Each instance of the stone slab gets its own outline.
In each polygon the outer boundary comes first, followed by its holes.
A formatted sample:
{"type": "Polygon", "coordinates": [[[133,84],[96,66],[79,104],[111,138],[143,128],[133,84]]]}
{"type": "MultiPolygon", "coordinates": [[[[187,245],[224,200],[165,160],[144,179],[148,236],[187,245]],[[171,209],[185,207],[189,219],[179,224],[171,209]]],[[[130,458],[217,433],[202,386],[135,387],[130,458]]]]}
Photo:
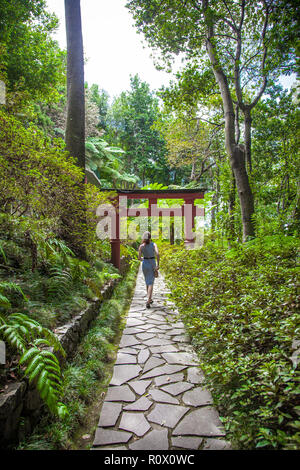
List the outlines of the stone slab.
{"type": "Polygon", "coordinates": [[[105,401],[110,401],[108,402],[114,401],[123,402],[121,401],[127,402],[131,402],[135,401],[135,395],[130,389],[127,384],[122,386],[112,387],[108,388],[107,394],[105,398],[105,401]]]}
{"type": "Polygon", "coordinates": [[[135,318],[128,318],[126,323],[126,327],[135,327],[141,325],[145,324],[144,323],[142,320],[135,318]]]}
{"type": "Polygon", "coordinates": [[[231,445],[229,441],[218,439],[206,439],[203,448],[203,450],[229,450],[231,449],[231,445]]]}
{"type": "Polygon", "coordinates": [[[162,375],[172,374],[178,372],[179,372],[186,368],[186,366],[174,365],[165,364],[165,365],[155,368],[141,376],[140,379],[144,379],[156,377],[162,375]]]}
{"type": "Polygon", "coordinates": [[[104,402],[104,403],[101,410],[100,418],[98,423],[98,427],[106,427],[115,426],[116,423],[120,415],[122,408],[122,404],[118,403],[110,402],[104,402]]]}
{"type": "Polygon", "coordinates": [[[181,322],[177,322],[172,325],[172,326],[174,329],[177,328],[183,328],[184,330],[184,324],[181,322]]]}
{"type": "Polygon", "coordinates": [[[197,365],[198,363],[194,356],[188,353],[182,352],[167,353],[167,352],[162,354],[163,358],[170,364],[183,364],[188,366],[197,365]]]}
{"type": "Polygon", "coordinates": [[[138,341],[134,336],[128,335],[123,335],[120,342],[119,347],[121,348],[130,347],[139,343],[139,339],[138,341]]]}
{"type": "Polygon", "coordinates": [[[132,335],[130,334],[134,335],[138,333],[142,333],[143,331],[144,330],[134,327],[128,327],[130,328],[125,328],[123,331],[123,335],[132,335]]]}
{"type": "Polygon", "coordinates": [[[190,338],[188,336],[184,335],[181,335],[177,336],[173,336],[172,338],[175,342],[179,342],[188,343],[190,342],[190,338]]]}
{"type": "Polygon", "coordinates": [[[181,328],[177,328],[179,329],[173,329],[169,331],[168,330],[168,335],[173,336],[180,335],[185,333],[185,329],[181,328]]]}
{"type": "Polygon", "coordinates": [[[148,323],[150,324],[146,323],[148,324],[140,325],[139,327],[141,330],[149,332],[148,331],[150,330],[156,327],[155,326],[155,325],[148,323]]]}
{"type": "Polygon", "coordinates": [[[142,368],[138,365],[116,365],[114,368],[113,372],[113,376],[111,380],[110,385],[121,385],[138,376],[142,368]]]}
{"type": "Polygon", "coordinates": [[[182,399],[185,404],[190,406],[197,407],[213,404],[213,399],[211,393],[207,390],[200,387],[196,387],[192,390],[188,391],[183,395],[182,399]]]}
{"type": "Polygon", "coordinates": [[[137,394],[142,395],[144,394],[148,386],[150,385],[151,381],[152,380],[140,380],[136,381],[132,381],[128,382],[128,383],[134,390],[137,394]]]}
{"type": "Polygon", "coordinates": [[[144,366],[143,371],[145,373],[152,369],[157,367],[165,363],[165,360],[154,357],[150,357],[150,359],[148,359],[144,366]]]}
{"type": "Polygon", "coordinates": [[[155,378],[155,384],[158,386],[170,384],[176,382],[183,381],[184,375],[183,377],[183,373],[177,373],[179,374],[167,375],[166,375],[158,377],[155,378]]]}
{"type": "Polygon", "coordinates": [[[137,360],[133,355],[128,354],[120,352],[117,354],[117,358],[115,363],[116,365],[127,364],[136,364],[137,360]]]}
{"type": "Polygon", "coordinates": [[[179,401],[175,398],[170,395],[169,394],[157,389],[153,389],[149,391],[149,393],[152,397],[155,402],[167,403],[172,404],[179,404],[179,401]]]}
{"type": "Polygon", "coordinates": [[[195,384],[201,384],[206,381],[203,373],[198,367],[189,367],[187,370],[187,381],[192,383],[195,384]]]}
{"type": "Polygon", "coordinates": [[[171,345],[159,346],[151,347],[149,348],[152,353],[154,354],[158,353],[173,352],[178,352],[178,348],[173,344],[169,344],[171,345]]]}
{"type": "Polygon", "coordinates": [[[143,340],[145,340],[153,338],[155,335],[155,333],[150,333],[146,332],[148,333],[140,333],[136,335],[137,338],[143,340]]]}
{"type": "Polygon", "coordinates": [[[128,446],[132,450],[168,450],[168,432],[166,428],[162,430],[154,430],[149,433],[144,437],[133,443],[128,446]]]}
{"type": "Polygon", "coordinates": [[[144,435],[151,427],[148,422],[145,418],[143,413],[135,412],[123,412],[120,423],[119,428],[124,430],[127,431],[132,432],[136,435],[140,437],[144,435]]]}
{"type": "Polygon", "coordinates": [[[185,449],[196,450],[200,448],[198,447],[202,444],[203,438],[188,436],[190,437],[177,436],[179,437],[173,437],[172,440],[172,446],[180,448],[185,449]]]}
{"type": "Polygon", "coordinates": [[[173,432],[173,435],[187,435],[208,436],[206,437],[215,436],[224,436],[225,432],[222,424],[220,420],[217,412],[214,408],[210,407],[204,407],[193,411],[186,416],[178,425],[173,432]]]}
{"type": "Polygon", "coordinates": [[[162,390],[166,392],[172,394],[170,395],[176,396],[192,388],[193,386],[194,385],[186,382],[177,382],[179,383],[175,383],[162,387],[162,390]]]}
{"type": "Polygon", "coordinates": [[[144,342],[142,343],[149,347],[154,346],[172,345],[172,341],[170,340],[159,338],[153,338],[151,339],[142,341],[144,342]]]}
{"type": "Polygon", "coordinates": [[[171,428],[175,427],[178,422],[187,412],[188,408],[181,406],[177,405],[163,404],[156,404],[154,409],[149,413],[147,417],[148,421],[156,423],[162,426],[170,427],[171,428]]]}
{"type": "Polygon", "coordinates": [[[173,329],[172,325],[170,325],[163,323],[165,324],[158,325],[157,328],[162,331],[166,332],[173,329]]]}
{"type": "Polygon", "coordinates": [[[121,352],[126,354],[130,354],[137,355],[138,353],[138,351],[137,350],[133,348],[127,347],[128,348],[124,348],[118,349],[120,350],[117,352],[121,352]]]}
{"type": "Polygon", "coordinates": [[[132,433],[128,432],[111,430],[101,428],[97,428],[93,445],[96,446],[100,446],[114,444],[119,444],[128,442],[132,435],[132,433]]]}
{"type": "Polygon", "coordinates": [[[145,363],[148,359],[150,355],[150,353],[149,349],[146,348],[142,350],[141,351],[138,356],[138,363],[141,364],[145,363]]]}
{"type": "Polygon", "coordinates": [[[146,411],[151,407],[153,403],[147,398],[143,396],[136,401],[124,407],[124,410],[129,411],[146,411]]]}

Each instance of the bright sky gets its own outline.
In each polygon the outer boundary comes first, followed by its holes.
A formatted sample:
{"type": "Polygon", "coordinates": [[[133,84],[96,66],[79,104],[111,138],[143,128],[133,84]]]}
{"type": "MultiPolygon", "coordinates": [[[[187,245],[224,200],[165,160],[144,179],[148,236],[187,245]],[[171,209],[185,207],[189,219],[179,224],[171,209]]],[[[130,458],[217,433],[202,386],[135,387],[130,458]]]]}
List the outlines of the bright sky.
{"type": "MultiPolygon", "coordinates": [[[[142,80],[147,82],[152,90],[158,89],[163,85],[167,85],[172,78],[172,74],[156,70],[150,56],[151,51],[145,44],[143,49],[143,36],[137,34],[132,17],[125,7],[126,0],[81,0],[81,6],[83,37],[85,56],[88,60],[85,66],[85,79],[89,85],[96,83],[108,92],[111,98],[130,88],[130,76],[138,73],[142,80]]],[[[47,0],[49,10],[55,13],[60,20],[60,26],[55,37],[62,48],[66,47],[65,19],[64,14],[64,0],[47,0]]],[[[289,77],[281,77],[283,86],[289,88],[295,80],[295,75],[289,77]]],[[[176,64],[176,69],[180,69],[180,60],[176,64]]]]}
{"type": "MultiPolygon", "coordinates": [[[[148,47],[144,49],[142,44],[143,36],[137,33],[131,15],[125,7],[126,0],[81,0],[81,6],[83,37],[85,56],[88,60],[85,66],[85,79],[89,84],[96,83],[108,92],[111,97],[125,90],[130,88],[130,76],[138,73],[142,80],[147,82],[152,90],[159,88],[163,85],[167,85],[172,78],[172,74],[156,70],[150,57],[151,51],[148,47]]],[[[64,7],[64,0],[47,0],[48,9],[60,18],[60,27],[55,37],[62,48],[66,48],[66,41],[64,7]]]]}

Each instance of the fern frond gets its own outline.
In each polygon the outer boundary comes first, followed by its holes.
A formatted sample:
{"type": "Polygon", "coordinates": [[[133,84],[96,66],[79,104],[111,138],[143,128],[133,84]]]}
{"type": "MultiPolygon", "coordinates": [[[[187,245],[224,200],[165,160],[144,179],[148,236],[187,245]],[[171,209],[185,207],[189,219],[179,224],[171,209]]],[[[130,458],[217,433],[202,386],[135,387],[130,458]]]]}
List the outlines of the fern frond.
{"type": "Polygon", "coordinates": [[[0,306],[2,306],[6,308],[12,307],[11,306],[11,304],[8,298],[0,293],[0,306]]]}
{"type": "Polygon", "coordinates": [[[28,368],[28,369],[25,370],[25,374],[28,378],[31,383],[34,382],[34,381],[44,369],[44,365],[37,357],[37,360],[32,362],[28,368]]]}
{"type": "Polygon", "coordinates": [[[0,255],[1,255],[3,259],[5,264],[7,264],[7,259],[3,248],[1,244],[0,245],[0,255]]]}
{"type": "Polygon", "coordinates": [[[37,346],[44,346],[51,347],[51,343],[47,340],[43,338],[39,338],[35,340],[34,341],[34,345],[37,346]]]}
{"type": "Polygon", "coordinates": [[[23,353],[24,352],[26,348],[26,344],[24,340],[24,337],[19,334],[19,332],[18,328],[7,324],[5,324],[0,327],[0,334],[5,338],[8,343],[9,344],[14,347],[19,351],[23,353]]]}
{"type": "Polygon", "coordinates": [[[20,365],[21,365],[28,361],[31,361],[34,357],[40,353],[39,349],[35,347],[33,347],[28,350],[24,352],[24,353],[21,357],[19,361],[20,365]]]}
{"type": "Polygon", "coordinates": [[[0,291],[2,291],[2,293],[6,291],[12,291],[20,293],[26,302],[28,300],[26,296],[23,291],[19,285],[13,282],[1,282],[0,285],[0,291]]]}
{"type": "Polygon", "coordinates": [[[10,345],[16,347],[22,354],[18,364],[27,366],[24,373],[31,383],[35,383],[37,389],[41,397],[45,402],[51,411],[59,416],[66,416],[67,412],[59,400],[63,393],[61,371],[58,359],[52,352],[46,349],[39,349],[42,347],[53,347],[65,354],[63,349],[54,333],[47,329],[42,327],[39,323],[31,319],[27,315],[20,313],[16,313],[6,318],[0,317],[0,333],[10,345]],[[33,346],[27,347],[33,341],[33,346]]]}

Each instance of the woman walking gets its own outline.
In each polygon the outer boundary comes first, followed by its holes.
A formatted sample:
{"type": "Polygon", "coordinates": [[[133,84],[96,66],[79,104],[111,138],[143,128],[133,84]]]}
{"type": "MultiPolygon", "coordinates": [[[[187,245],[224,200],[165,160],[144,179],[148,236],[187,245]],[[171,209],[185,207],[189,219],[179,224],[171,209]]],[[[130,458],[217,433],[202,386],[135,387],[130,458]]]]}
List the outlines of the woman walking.
{"type": "Polygon", "coordinates": [[[142,269],[144,276],[146,285],[147,293],[147,300],[146,307],[150,309],[150,306],[153,302],[152,297],[154,280],[155,276],[155,271],[159,270],[159,254],[157,246],[154,242],[151,241],[151,236],[150,232],[145,232],[142,239],[142,243],[139,248],[138,257],[140,261],[143,255],[142,269]],[[157,266],[155,260],[155,254],[157,259],[157,266]]]}

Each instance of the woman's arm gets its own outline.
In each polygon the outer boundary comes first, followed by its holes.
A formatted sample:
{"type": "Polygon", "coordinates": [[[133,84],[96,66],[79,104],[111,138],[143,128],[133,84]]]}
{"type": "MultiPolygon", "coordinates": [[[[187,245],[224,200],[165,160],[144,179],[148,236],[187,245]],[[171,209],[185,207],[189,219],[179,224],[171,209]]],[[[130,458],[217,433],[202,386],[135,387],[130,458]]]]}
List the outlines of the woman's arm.
{"type": "Polygon", "coordinates": [[[154,243],[155,252],[157,260],[157,268],[159,268],[159,262],[160,258],[158,249],[156,244],[154,243]]]}
{"type": "Polygon", "coordinates": [[[142,250],[141,252],[142,245],[140,245],[138,251],[138,260],[141,261],[142,259],[142,250]]]}

